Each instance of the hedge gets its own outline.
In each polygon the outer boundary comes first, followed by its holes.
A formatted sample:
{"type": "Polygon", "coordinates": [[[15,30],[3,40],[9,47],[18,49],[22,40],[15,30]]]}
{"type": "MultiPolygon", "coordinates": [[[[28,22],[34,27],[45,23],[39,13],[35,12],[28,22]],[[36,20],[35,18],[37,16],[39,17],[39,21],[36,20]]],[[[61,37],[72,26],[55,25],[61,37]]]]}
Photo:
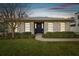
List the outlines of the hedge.
{"type": "Polygon", "coordinates": [[[73,32],[48,32],[42,36],[45,38],[79,38],[79,35],[78,35],[73,32]]]}
{"type": "Polygon", "coordinates": [[[21,33],[15,33],[15,37],[13,38],[12,38],[11,34],[12,36],[12,33],[8,33],[6,37],[5,36],[1,37],[0,38],[3,39],[24,39],[32,38],[36,37],[32,34],[30,33],[32,32],[25,32],[21,33]]]}

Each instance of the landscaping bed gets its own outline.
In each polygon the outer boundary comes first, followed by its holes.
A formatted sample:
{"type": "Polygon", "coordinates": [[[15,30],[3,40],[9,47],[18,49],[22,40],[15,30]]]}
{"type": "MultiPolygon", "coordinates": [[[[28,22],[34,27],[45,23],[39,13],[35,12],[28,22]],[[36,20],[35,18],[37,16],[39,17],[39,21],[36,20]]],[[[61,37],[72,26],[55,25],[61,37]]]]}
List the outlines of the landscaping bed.
{"type": "Polygon", "coordinates": [[[46,38],[79,38],[79,35],[74,33],[75,32],[48,32],[45,34],[43,34],[43,37],[46,38]]]}

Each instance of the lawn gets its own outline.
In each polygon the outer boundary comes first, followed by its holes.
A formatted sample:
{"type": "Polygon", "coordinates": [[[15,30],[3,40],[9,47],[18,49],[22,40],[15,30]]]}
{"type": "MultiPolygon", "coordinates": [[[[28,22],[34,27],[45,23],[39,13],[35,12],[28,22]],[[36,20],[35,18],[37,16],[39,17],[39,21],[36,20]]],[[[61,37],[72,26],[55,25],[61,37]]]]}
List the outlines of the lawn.
{"type": "Polygon", "coordinates": [[[25,56],[29,56],[27,55],[34,56],[40,56],[41,55],[42,56],[51,55],[49,56],[54,55],[59,56],[59,55],[63,56],[62,55],[68,56],[73,55],[79,55],[79,42],[45,42],[37,41],[34,39],[17,39],[15,40],[0,40],[0,55],[5,56],[3,55],[8,56],[6,55],[11,56],[15,56],[13,55],[19,56],[17,55],[21,56],[19,55],[23,56],[21,55],[25,56]]]}

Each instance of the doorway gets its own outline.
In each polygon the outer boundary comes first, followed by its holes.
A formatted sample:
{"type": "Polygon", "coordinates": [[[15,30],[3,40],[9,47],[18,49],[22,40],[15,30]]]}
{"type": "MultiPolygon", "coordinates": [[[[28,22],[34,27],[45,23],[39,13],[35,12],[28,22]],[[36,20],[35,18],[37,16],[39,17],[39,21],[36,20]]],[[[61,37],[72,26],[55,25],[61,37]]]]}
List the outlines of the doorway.
{"type": "Polygon", "coordinates": [[[35,34],[39,33],[43,33],[44,31],[44,23],[42,22],[35,22],[34,26],[35,24],[34,29],[35,27],[35,34]]]}

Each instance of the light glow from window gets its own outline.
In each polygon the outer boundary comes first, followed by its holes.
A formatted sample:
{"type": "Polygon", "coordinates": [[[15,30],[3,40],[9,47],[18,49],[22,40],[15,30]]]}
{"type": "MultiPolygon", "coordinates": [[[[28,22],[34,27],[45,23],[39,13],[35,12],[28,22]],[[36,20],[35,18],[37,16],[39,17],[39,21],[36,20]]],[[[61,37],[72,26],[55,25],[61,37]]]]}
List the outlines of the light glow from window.
{"type": "Polygon", "coordinates": [[[42,30],[43,28],[43,22],[42,24],[42,30]]]}
{"type": "Polygon", "coordinates": [[[48,32],[53,32],[53,23],[48,23],[48,32]]]}
{"type": "Polygon", "coordinates": [[[61,22],[60,25],[61,23],[61,31],[65,31],[65,23],[61,22]]]}
{"type": "Polygon", "coordinates": [[[25,23],[25,32],[30,32],[30,23],[25,23]]]}

